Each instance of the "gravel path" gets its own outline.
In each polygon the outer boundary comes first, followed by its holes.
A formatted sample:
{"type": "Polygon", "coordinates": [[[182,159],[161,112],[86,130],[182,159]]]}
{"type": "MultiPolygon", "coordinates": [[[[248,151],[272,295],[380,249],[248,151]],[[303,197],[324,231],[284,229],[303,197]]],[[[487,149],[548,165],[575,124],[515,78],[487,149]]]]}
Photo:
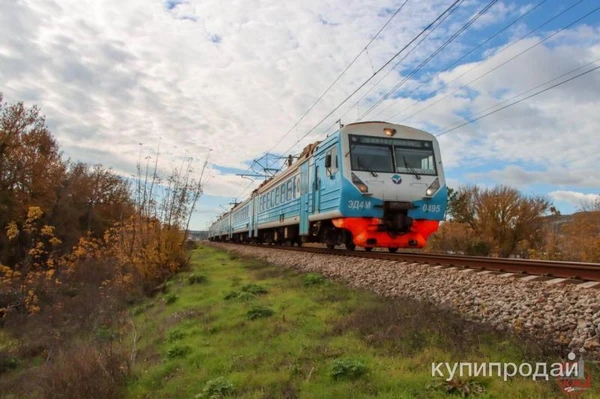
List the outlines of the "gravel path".
{"type": "Polygon", "coordinates": [[[351,286],[367,289],[386,297],[410,297],[431,302],[443,307],[450,307],[468,319],[490,324],[500,329],[511,329],[562,344],[566,344],[575,351],[585,352],[585,357],[600,359],[600,290],[582,288],[572,284],[549,285],[544,282],[526,281],[517,278],[457,269],[445,269],[424,265],[306,253],[257,247],[215,243],[211,244],[247,256],[257,257],[273,265],[291,267],[303,272],[318,272],[331,279],[344,281],[351,286]]]}

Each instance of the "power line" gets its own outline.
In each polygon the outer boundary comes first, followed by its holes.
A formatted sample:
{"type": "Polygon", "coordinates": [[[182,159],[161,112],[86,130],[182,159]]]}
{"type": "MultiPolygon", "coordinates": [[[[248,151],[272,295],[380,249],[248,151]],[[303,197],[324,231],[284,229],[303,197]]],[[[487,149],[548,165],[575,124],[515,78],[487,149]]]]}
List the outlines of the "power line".
{"type": "Polygon", "coordinates": [[[405,0],[404,2],[371,39],[368,43],[342,71],[336,78],[318,98],[307,110],[293,126],[277,141],[267,153],[270,152],[280,144],[283,140],[310,112],[330,90],[341,78],[348,70],[368,48],[376,39],[389,24],[399,13],[404,7],[407,4],[408,0],[405,0]]]}
{"type": "MultiPolygon", "coordinates": [[[[558,76],[550,80],[540,84],[505,100],[497,104],[495,104],[476,113],[473,116],[479,115],[487,111],[500,106],[514,99],[522,96],[530,92],[547,85],[564,77],[573,73],[596,63],[600,61],[600,58],[593,61],[587,63],[569,71],[558,76]]],[[[463,126],[462,122],[460,121],[441,129],[443,130],[441,131],[448,132],[458,128],[459,126],[453,126],[455,125],[459,125],[463,126]]]]}
{"type": "Polygon", "coordinates": [[[483,8],[465,24],[445,41],[445,42],[432,53],[397,84],[383,96],[365,112],[358,119],[361,120],[370,113],[398,89],[407,81],[419,71],[450,44],[457,38],[492,7],[496,4],[498,0],[492,0],[483,8]]]}
{"type": "MultiPolygon", "coordinates": [[[[336,78],[317,99],[285,134],[279,138],[279,140],[265,153],[268,154],[276,148],[299,124],[332,88],[351,67],[376,39],[391,22],[400,12],[409,1],[405,0],[394,13],[379,30],[370,40],[366,45],[355,57],[342,71],[336,78]]],[[[250,185],[249,185],[236,197],[240,197],[247,190],[250,185]]],[[[252,165],[247,168],[246,172],[252,170],[252,165]]]]}
{"type": "Polygon", "coordinates": [[[593,68],[568,79],[566,79],[549,87],[536,92],[530,95],[519,100],[513,102],[500,108],[493,111],[487,113],[476,118],[471,119],[464,123],[460,124],[460,125],[444,131],[434,136],[438,137],[458,129],[462,127],[477,121],[485,117],[489,116],[512,106],[520,103],[554,88],[583,76],[592,72],[596,70],[600,69],[600,65],[593,68]]]}
{"type": "MultiPolygon", "coordinates": [[[[474,52],[494,39],[509,28],[535,10],[548,0],[542,0],[533,7],[502,28],[482,42],[473,48],[456,60],[442,69],[442,70],[438,72],[406,94],[405,98],[408,97],[420,88],[431,81],[442,73],[450,69],[466,58],[474,52]]],[[[413,104],[406,108],[405,108],[395,115],[396,116],[404,112],[421,102],[417,100],[413,104]]],[[[396,103],[392,103],[378,112],[375,116],[376,117],[386,111],[396,103]]]]}
{"type": "MultiPolygon", "coordinates": [[[[421,38],[417,44],[412,48],[399,60],[376,82],[372,86],[351,106],[348,109],[342,116],[344,116],[352,109],[356,106],[376,87],[392,72],[418,47],[453,13],[459,6],[457,6],[448,13],[438,22],[436,26],[429,30],[427,34],[421,38]]],[[[461,0],[462,5],[463,0],[461,0]]],[[[326,132],[329,128],[325,130],[326,132]]]]}
{"type": "Polygon", "coordinates": [[[432,22],[391,58],[370,77],[366,80],[355,90],[348,96],[336,107],[330,112],[314,126],[308,131],[289,148],[286,153],[290,151],[297,144],[311,133],[323,122],[327,119],[344,104],[355,94],[361,89],[372,79],[388,65],[415,41],[435,24],[439,20],[447,13],[453,9],[456,5],[463,0],[456,0],[447,8],[432,22]]]}
{"type": "MultiPolygon", "coordinates": [[[[553,37],[564,30],[569,28],[600,9],[600,6],[586,14],[582,17],[553,33],[547,36],[543,39],[500,64],[473,80],[449,93],[437,100],[405,118],[401,121],[399,123],[411,118],[418,114],[435,105],[457,92],[469,86],[473,83],[488,75],[503,66],[553,37]]],[[[452,80],[449,84],[455,81],[466,74],[486,63],[525,38],[525,37],[557,18],[582,2],[584,0],[579,0],[578,2],[563,11],[532,30],[491,57],[462,74],[458,77],[452,80]]],[[[397,114],[392,117],[395,118],[397,114]]]]}

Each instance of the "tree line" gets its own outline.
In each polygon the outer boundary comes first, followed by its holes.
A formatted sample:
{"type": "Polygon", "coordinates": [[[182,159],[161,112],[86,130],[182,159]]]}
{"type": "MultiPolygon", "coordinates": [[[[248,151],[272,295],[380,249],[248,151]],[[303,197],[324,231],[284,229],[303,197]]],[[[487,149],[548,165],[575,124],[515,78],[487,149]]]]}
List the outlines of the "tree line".
{"type": "Polygon", "coordinates": [[[531,258],[591,262],[600,262],[600,198],[593,203],[581,204],[580,210],[573,215],[563,216],[545,196],[533,195],[526,195],[514,188],[502,185],[490,188],[483,188],[471,185],[464,185],[455,190],[449,189],[447,220],[442,223],[439,229],[430,239],[428,250],[434,252],[456,253],[472,255],[531,258]]]}

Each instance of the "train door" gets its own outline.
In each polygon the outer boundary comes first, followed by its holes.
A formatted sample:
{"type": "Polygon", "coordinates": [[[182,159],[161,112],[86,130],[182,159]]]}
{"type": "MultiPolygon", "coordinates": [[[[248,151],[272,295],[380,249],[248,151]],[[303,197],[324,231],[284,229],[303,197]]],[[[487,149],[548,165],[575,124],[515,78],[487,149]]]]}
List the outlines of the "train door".
{"type": "Polygon", "coordinates": [[[252,215],[253,225],[252,223],[253,229],[253,237],[258,240],[258,215],[260,210],[259,208],[260,200],[260,196],[256,195],[253,200],[253,210],[252,215]]]}
{"type": "Polygon", "coordinates": [[[307,161],[300,166],[300,174],[301,172],[300,181],[300,218],[299,235],[308,235],[309,229],[308,217],[309,213],[309,165],[307,161]]]}
{"type": "Polygon", "coordinates": [[[314,170],[313,191],[313,213],[319,213],[320,209],[320,199],[321,195],[320,194],[321,185],[320,176],[319,177],[320,170],[319,166],[317,162],[315,162],[314,170]]]}

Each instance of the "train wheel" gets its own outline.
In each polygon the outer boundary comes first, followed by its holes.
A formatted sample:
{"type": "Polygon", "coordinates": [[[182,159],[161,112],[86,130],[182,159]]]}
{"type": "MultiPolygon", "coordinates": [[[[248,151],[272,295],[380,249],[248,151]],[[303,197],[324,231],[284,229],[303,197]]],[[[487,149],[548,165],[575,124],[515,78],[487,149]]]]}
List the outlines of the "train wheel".
{"type": "Polygon", "coordinates": [[[350,242],[346,242],[345,245],[346,249],[350,251],[351,251],[355,250],[356,246],[351,240],[350,242]]]}
{"type": "Polygon", "coordinates": [[[372,251],[373,247],[365,247],[365,249],[364,247],[365,251],[370,252],[372,251]]]}
{"type": "Polygon", "coordinates": [[[388,251],[391,253],[396,253],[398,250],[398,248],[395,248],[392,247],[388,248],[388,251]]]}
{"type": "Polygon", "coordinates": [[[335,244],[326,244],[327,249],[332,250],[335,248],[335,244]]]}

